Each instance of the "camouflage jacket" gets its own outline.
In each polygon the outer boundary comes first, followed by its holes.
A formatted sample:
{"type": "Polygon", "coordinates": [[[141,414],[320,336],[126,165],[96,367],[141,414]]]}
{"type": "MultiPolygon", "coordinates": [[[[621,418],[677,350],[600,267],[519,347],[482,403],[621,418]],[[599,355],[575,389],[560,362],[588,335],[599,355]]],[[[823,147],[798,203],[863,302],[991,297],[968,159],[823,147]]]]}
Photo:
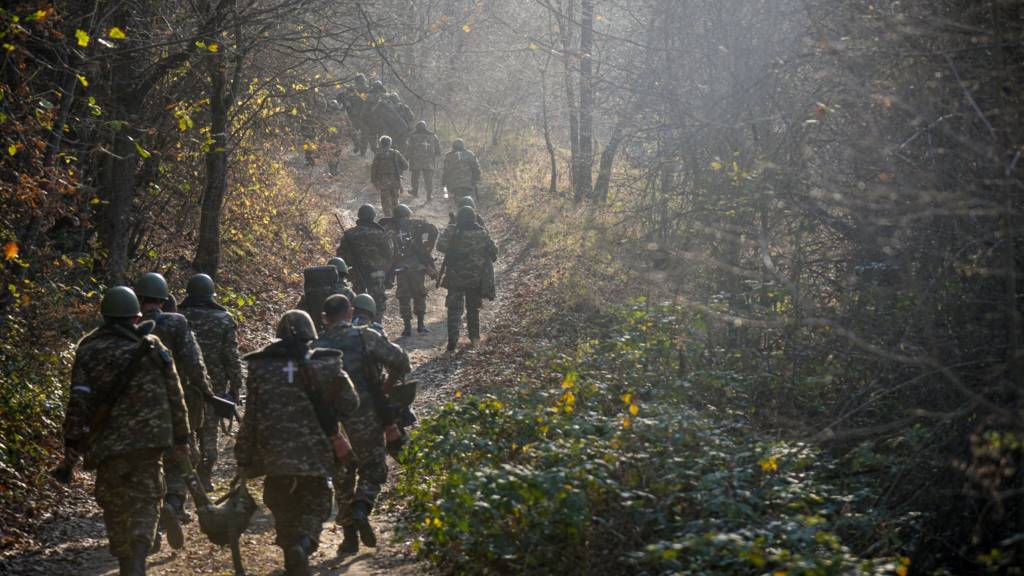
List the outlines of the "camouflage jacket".
{"type": "Polygon", "coordinates": [[[230,313],[214,302],[193,302],[187,298],[179,306],[182,315],[186,317],[199,345],[210,382],[215,393],[223,394],[228,390],[240,391],[242,386],[242,375],[241,362],[238,349],[236,324],[230,313]]]}
{"type": "Polygon", "coordinates": [[[186,444],[190,434],[183,394],[170,353],[155,336],[147,334],[153,327],[150,322],[134,328],[105,325],[89,333],[79,342],[72,369],[69,398],[64,425],[65,443],[73,448],[86,436],[93,414],[104,402],[111,405],[110,416],[93,441],[87,458],[91,464],[98,464],[110,458],[145,449],[164,449],[176,444],[186,444]],[[153,349],[141,359],[132,379],[118,398],[108,398],[117,385],[116,381],[132,361],[144,338],[148,341],[153,349]]]}
{"type": "Polygon", "coordinates": [[[474,154],[467,150],[449,152],[445,157],[441,184],[451,190],[471,188],[475,187],[480,178],[481,172],[478,161],[474,154]]]}
{"type": "Polygon", "coordinates": [[[397,149],[382,149],[377,152],[374,157],[371,166],[371,182],[379,189],[390,189],[399,187],[401,183],[401,178],[402,172],[409,169],[409,163],[401,153],[397,149]]]}
{"type": "Polygon", "coordinates": [[[328,477],[334,473],[334,455],[327,435],[338,428],[338,421],[355,413],[359,405],[359,398],[343,366],[341,354],[337,351],[308,349],[296,352],[280,341],[245,356],[248,367],[248,393],[243,421],[236,441],[235,454],[239,468],[249,479],[267,474],[328,477]]]}
{"type": "Polygon", "coordinates": [[[143,319],[152,321],[156,324],[153,332],[172,353],[175,366],[183,382],[182,387],[187,393],[191,391],[203,397],[208,397],[213,395],[201,350],[185,316],[178,313],[168,313],[155,310],[150,310],[143,314],[143,319]]]}
{"type": "Polygon", "coordinates": [[[393,267],[414,270],[423,270],[433,264],[433,258],[432,253],[436,244],[439,232],[436,226],[422,219],[410,219],[402,221],[388,219],[385,227],[389,233],[394,251],[393,267]]]}
{"type": "Polygon", "coordinates": [[[316,347],[340,350],[344,353],[344,366],[354,382],[361,396],[369,394],[371,383],[366,380],[367,370],[375,370],[379,367],[386,368],[392,377],[399,378],[411,372],[409,356],[397,345],[390,342],[376,330],[365,326],[355,327],[347,323],[338,323],[326,328],[321,336],[315,343],[316,347]]]}
{"type": "Polygon", "coordinates": [[[441,152],[440,143],[436,135],[432,132],[428,131],[422,132],[414,132],[408,137],[406,147],[409,162],[412,170],[431,170],[435,168],[436,161],[441,152]]]}
{"type": "Polygon", "coordinates": [[[464,230],[450,225],[442,234],[437,246],[439,251],[446,254],[446,270],[444,286],[450,289],[480,289],[485,273],[485,266],[497,260],[497,247],[486,231],[480,227],[464,230]]]}
{"type": "Polygon", "coordinates": [[[368,276],[376,272],[385,272],[392,260],[392,250],[387,233],[384,228],[374,222],[361,222],[345,231],[341,243],[338,248],[337,255],[343,258],[348,264],[357,269],[351,274],[364,274],[368,276]]]}

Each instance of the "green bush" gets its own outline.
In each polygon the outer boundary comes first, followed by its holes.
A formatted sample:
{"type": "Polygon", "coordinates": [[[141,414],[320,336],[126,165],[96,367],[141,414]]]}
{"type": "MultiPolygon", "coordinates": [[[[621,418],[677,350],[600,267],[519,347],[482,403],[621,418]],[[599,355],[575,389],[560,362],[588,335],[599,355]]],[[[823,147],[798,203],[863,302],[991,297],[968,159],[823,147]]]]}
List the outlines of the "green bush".
{"type": "Polygon", "coordinates": [[[682,310],[640,305],[622,311],[618,338],[586,342],[573,360],[561,355],[547,360],[518,390],[495,396],[457,398],[424,421],[401,458],[406,469],[399,489],[416,513],[417,551],[453,573],[601,574],[906,574],[909,560],[861,559],[843,543],[843,534],[868,536],[879,519],[870,514],[871,487],[846,484],[840,489],[824,478],[840,476],[836,462],[806,445],[760,438],[743,419],[709,409],[694,409],[690,383],[677,370],[678,327],[689,320],[682,310]]]}

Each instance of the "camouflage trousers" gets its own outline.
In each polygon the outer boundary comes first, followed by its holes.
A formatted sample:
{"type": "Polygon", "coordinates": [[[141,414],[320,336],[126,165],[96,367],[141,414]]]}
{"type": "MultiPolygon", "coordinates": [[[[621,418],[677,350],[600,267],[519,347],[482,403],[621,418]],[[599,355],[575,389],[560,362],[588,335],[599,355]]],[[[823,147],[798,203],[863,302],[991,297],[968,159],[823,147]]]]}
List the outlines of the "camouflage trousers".
{"type": "Polygon", "coordinates": [[[111,458],[99,464],[96,474],[95,497],[103,512],[103,517],[107,532],[111,554],[120,558],[128,558],[132,556],[131,545],[133,540],[141,540],[151,545],[156,534],[165,487],[159,450],[145,450],[123,457],[111,458]]]}
{"type": "Polygon", "coordinates": [[[449,289],[446,298],[448,343],[458,343],[463,312],[465,311],[468,335],[472,341],[480,338],[480,332],[479,311],[482,306],[482,296],[479,288],[473,289],[449,289]]]}
{"type": "Polygon", "coordinates": [[[478,201],[477,195],[473,187],[454,187],[449,189],[449,199],[451,202],[454,210],[457,211],[460,206],[459,201],[464,197],[468,196],[473,197],[475,201],[478,201]]]}
{"type": "Polygon", "coordinates": [[[218,459],[218,451],[217,447],[219,419],[214,417],[208,417],[204,419],[199,445],[201,454],[201,459],[198,467],[200,472],[212,477],[212,472],[218,459]]]}
{"type": "Polygon", "coordinates": [[[411,194],[418,197],[420,177],[422,177],[427,196],[427,200],[431,198],[433,189],[433,181],[434,169],[411,169],[411,194]]]}
{"type": "Polygon", "coordinates": [[[370,284],[365,287],[362,279],[364,274],[356,273],[353,278],[353,292],[356,294],[367,293],[373,298],[376,305],[377,313],[374,320],[380,322],[383,318],[387,303],[386,288],[383,277],[373,277],[370,272],[366,274],[366,279],[370,284]]]}
{"type": "Polygon", "coordinates": [[[336,523],[343,526],[351,523],[354,504],[358,501],[364,502],[372,509],[383,485],[386,483],[388,474],[383,426],[375,411],[372,399],[365,395],[361,399],[360,407],[355,415],[343,423],[346,434],[351,444],[354,458],[351,464],[339,464],[333,479],[337,509],[336,523]]]}
{"type": "Polygon", "coordinates": [[[314,548],[318,544],[323,522],[329,518],[331,510],[331,493],[327,478],[315,476],[278,476],[268,475],[264,481],[263,501],[273,514],[276,535],[275,544],[283,548],[295,544],[304,536],[309,537],[314,543],[314,548]]]}
{"type": "Polygon", "coordinates": [[[382,211],[388,218],[392,215],[395,208],[399,203],[400,186],[388,187],[379,189],[382,211]]]}
{"type": "Polygon", "coordinates": [[[425,282],[426,274],[425,270],[406,270],[398,274],[396,295],[398,300],[401,318],[405,320],[411,320],[413,312],[418,316],[426,314],[426,300],[427,290],[425,282]]]}

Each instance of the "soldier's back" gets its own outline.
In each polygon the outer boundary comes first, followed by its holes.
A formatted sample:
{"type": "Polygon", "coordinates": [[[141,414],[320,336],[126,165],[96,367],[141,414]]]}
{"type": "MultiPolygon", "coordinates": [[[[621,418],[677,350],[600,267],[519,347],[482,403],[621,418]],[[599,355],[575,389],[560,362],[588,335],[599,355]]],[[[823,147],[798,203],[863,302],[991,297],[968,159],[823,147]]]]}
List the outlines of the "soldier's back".
{"type": "Polygon", "coordinates": [[[486,263],[492,261],[496,253],[496,247],[486,231],[482,229],[473,230],[457,230],[453,232],[448,240],[447,251],[447,282],[449,288],[479,288],[484,275],[486,263]]]}
{"type": "Polygon", "coordinates": [[[170,354],[156,336],[144,336],[137,340],[113,332],[105,328],[99,328],[82,339],[76,352],[73,387],[85,386],[89,390],[73,390],[73,393],[86,392],[91,399],[106,399],[112,406],[106,423],[95,439],[89,457],[94,462],[101,462],[111,457],[126,455],[139,450],[169,448],[173,440],[173,421],[171,401],[168,396],[168,386],[177,386],[177,378],[170,354]],[[117,397],[112,396],[133,361],[138,363],[131,378],[117,397]]]}
{"type": "Polygon", "coordinates": [[[377,224],[369,225],[361,224],[347,230],[344,234],[343,240],[346,252],[351,256],[345,259],[356,266],[363,265],[375,270],[384,270],[390,261],[389,244],[386,231],[377,224]]]}

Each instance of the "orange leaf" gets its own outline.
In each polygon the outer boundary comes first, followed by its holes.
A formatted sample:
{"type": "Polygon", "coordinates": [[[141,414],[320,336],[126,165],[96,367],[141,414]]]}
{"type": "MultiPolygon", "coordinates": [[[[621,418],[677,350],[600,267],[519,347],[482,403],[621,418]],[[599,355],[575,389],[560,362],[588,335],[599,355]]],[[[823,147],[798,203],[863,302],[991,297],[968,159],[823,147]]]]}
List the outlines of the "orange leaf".
{"type": "Polygon", "coordinates": [[[9,241],[4,248],[4,256],[6,261],[9,261],[18,257],[19,253],[19,247],[17,243],[13,241],[9,241]]]}

